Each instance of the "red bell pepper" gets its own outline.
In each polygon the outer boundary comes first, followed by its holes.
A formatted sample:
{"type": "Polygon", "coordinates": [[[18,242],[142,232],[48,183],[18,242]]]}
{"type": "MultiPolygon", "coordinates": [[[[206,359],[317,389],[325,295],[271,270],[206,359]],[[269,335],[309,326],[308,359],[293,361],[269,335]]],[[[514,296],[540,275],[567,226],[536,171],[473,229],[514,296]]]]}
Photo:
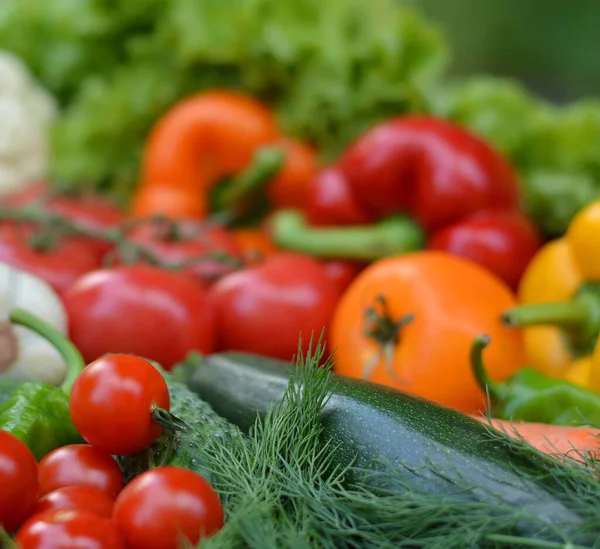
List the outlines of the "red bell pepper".
{"type": "Polygon", "coordinates": [[[423,116],[396,117],[377,125],[360,136],[342,155],[334,165],[322,171],[310,184],[304,213],[288,211],[275,213],[270,224],[273,239],[278,246],[323,257],[367,261],[429,247],[469,258],[492,271],[512,287],[516,286],[526,265],[542,244],[536,228],[520,209],[520,195],[516,175],[509,162],[486,142],[463,128],[444,120],[423,116]]]}

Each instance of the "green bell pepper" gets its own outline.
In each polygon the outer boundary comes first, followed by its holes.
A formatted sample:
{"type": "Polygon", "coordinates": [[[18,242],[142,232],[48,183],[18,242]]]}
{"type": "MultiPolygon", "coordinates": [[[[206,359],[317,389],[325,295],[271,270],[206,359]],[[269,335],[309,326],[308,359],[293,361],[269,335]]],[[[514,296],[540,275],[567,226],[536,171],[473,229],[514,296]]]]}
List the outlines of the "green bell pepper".
{"type": "Polygon", "coordinates": [[[67,376],[59,388],[43,382],[33,381],[21,382],[17,387],[6,385],[0,384],[0,395],[4,394],[8,397],[0,404],[0,429],[10,432],[26,444],[38,461],[54,449],[64,445],[82,442],[81,437],[73,425],[69,410],[69,396],[71,388],[77,376],[85,368],[85,363],[80,353],[70,341],[48,324],[25,310],[15,309],[10,314],[10,322],[28,327],[49,340],[63,356],[67,364],[67,376]]]}
{"type": "Polygon", "coordinates": [[[585,425],[600,426],[600,395],[562,379],[551,377],[533,368],[522,368],[503,382],[495,382],[489,375],[484,365],[482,354],[483,350],[490,342],[489,337],[483,335],[475,338],[471,350],[471,364],[476,381],[488,395],[491,403],[491,415],[495,418],[516,421],[536,422],[556,425],[581,426],[585,425]]]}

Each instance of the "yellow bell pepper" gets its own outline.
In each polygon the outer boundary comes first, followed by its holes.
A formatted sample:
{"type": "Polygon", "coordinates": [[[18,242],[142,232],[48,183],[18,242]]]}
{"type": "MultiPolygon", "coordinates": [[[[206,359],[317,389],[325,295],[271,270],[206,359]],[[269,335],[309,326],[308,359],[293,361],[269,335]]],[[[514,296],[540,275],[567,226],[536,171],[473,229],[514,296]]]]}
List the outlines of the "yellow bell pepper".
{"type": "Polygon", "coordinates": [[[574,217],[565,236],[552,241],[542,247],[530,263],[523,276],[518,290],[519,306],[504,312],[501,319],[506,326],[523,327],[526,360],[529,365],[550,375],[566,378],[580,385],[588,386],[594,369],[598,368],[599,386],[600,390],[600,351],[595,367],[592,354],[600,329],[600,199],[583,209],[574,217]]]}

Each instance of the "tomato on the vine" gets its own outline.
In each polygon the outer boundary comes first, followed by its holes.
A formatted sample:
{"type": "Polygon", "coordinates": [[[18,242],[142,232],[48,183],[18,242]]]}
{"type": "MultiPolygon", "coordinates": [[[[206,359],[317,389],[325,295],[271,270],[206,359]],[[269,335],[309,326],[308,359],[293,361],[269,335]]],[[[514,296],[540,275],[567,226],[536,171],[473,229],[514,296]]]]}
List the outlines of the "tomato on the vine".
{"type": "Polygon", "coordinates": [[[122,538],[112,521],[104,517],[84,511],[60,509],[48,511],[32,516],[21,526],[15,538],[16,545],[21,549],[72,549],[78,547],[101,549],[124,549],[122,538]]]}
{"type": "Polygon", "coordinates": [[[44,495],[65,487],[73,486],[94,488],[114,499],[123,487],[124,481],[122,472],[117,462],[109,453],[86,444],[74,444],[58,448],[45,456],[39,463],[40,495],[44,495]]]}
{"type": "Polygon", "coordinates": [[[161,373],[148,361],[134,355],[115,354],[105,356],[89,364],[77,377],[72,387],[70,397],[70,412],[73,423],[83,438],[94,447],[115,455],[128,455],[147,449],[160,435],[163,429],[153,420],[152,413],[156,407],[168,411],[170,407],[169,390],[161,373]]]}
{"type": "Polygon", "coordinates": [[[90,512],[94,514],[108,518],[112,518],[112,513],[114,502],[106,493],[98,489],[87,486],[67,486],[55,490],[46,494],[39,499],[32,512],[32,515],[51,510],[68,509],[90,512]]]}
{"type": "Polygon", "coordinates": [[[75,282],[63,296],[69,320],[69,336],[88,363],[108,353],[130,353],[157,361],[167,370],[193,350],[207,354],[214,350],[214,325],[212,312],[206,291],[188,276],[145,265],[125,265],[88,273],[75,282]]]}
{"type": "Polygon", "coordinates": [[[242,261],[242,253],[233,235],[226,229],[217,225],[201,221],[186,220],[177,222],[171,221],[141,224],[127,234],[127,238],[132,242],[151,252],[163,265],[172,266],[178,266],[184,264],[182,270],[193,275],[195,279],[204,284],[208,284],[234,269],[236,265],[242,261]]]}
{"type": "Polygon", "coordinates": [[[20,225],[12,223],[0,224],[0,261],[43,279],[61,295],[81,276],[100,267],[100,260],[98,254],[79,239],[68,237],[58,237],[52,242],[34,242],[38,238],[44,240],[48,237],[43,228],[35,228],[30,225],[20,225]]]}
{"type": "Polygon", "coordinates": [[[215,309],[215,322],[218,340],[218,348],[224,350],[239,350],[289,360],[297,353],[299,338],[307,345],[313,335],[317,338],[328,325],[336,304],[338,293],[324,271],[323,265],[317,260],[306,255],[291,253],[278,253],[266,258],[262,264],[225,276],[211,288],[211,299],[215,309]]]}
{"type": "Polygon", "coordinates": [[[35,505],[39,491],[38,468],[35,458],[27,446],[20,440],[10,433],[0,430],[0,524],[5,530],[10,532],[19,526],[29,515],[35,505]]]}
{"type": "MultiPolygon", "coordinates": [[[[46,183],[41,182],[32,185],[20,192],[14,194],[6,199],[6,204],[9,208],[18,209],[29,206],[38,201],[43,201],[43,208],[44,212],[55,214],[85,229],[95,231],[105,231],[115,228],[124,222],[126,218],[125,213],[111,201],[95,192],[86,192],[75,194],[56,194],[51,192],[46,183]]],[[[112,248],[112,244],[107,240],[89,237],[77,237],[89,247],[93,248],[98,254],[103,255],[112,248]]]]}
{"type": "Polygon", "coordinates": [[[115,502],[113,518],[129,549],[178,549],[181,535],[195,546],[201,538],[210,536],[222,528],[224,520],[222,507],[218,496],[209,483],[195,472],[180,467],[159,467],[143,473],[130,482],[123,490],[115,502]]]}

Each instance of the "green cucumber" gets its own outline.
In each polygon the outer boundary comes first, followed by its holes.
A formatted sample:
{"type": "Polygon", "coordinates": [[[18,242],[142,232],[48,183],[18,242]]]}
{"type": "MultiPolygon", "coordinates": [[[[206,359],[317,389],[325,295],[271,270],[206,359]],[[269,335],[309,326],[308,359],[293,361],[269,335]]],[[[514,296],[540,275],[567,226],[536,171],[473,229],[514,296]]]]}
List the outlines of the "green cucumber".
{"type": "Polygon", "coordinates": [[[183,467],[195,471],[212,483],[213,477],[212,471],[206,468],[203,459],[203,453],[208,447],[210,443],[216,441],[226,444],[229,439],[243,436],[238,428],[216,413],[210,405],[203,401],[183,383],[174,379],[170,374],[161,371],[167,382],[171,400],[170,412],[186,424],[187,430],[170,433],[164,432],[148,451],[130,456],[119,457],[118,459],[127,482],[136,476],[154,466],[163,466],[167,465],[183,467]]]}
{"type": "MultiPolygon", "coordinates": [[[[384,488],[454,494],[461,489],[469,501],[499,501],[510,506],[517,506],[543,522],[579,524],[580,516],[572,505],[559,478],[547,473],[555,467],[549,458],[523,444],[522,448],[507,436],[492,436],[488,427],[460,412],[394,389],[332,374],[330,397],[322,412],[323,442],[333,441],[335,448],[335,461],[342,468],[354,463],[346,480],[349,485],[378,485],[390,478],[401,479],[400,484],[384,488]],[[388,476],[390,464],[397,475],[388,476]]],[[[289,363],[248,354],[231,352],[211,355],[203,358],[189,376],[188,386],[219,413],[245,432],[253,426],[257,416],[263,416],[273,402],[280,400],[287,386],[292,368],[289,363]]]]}

